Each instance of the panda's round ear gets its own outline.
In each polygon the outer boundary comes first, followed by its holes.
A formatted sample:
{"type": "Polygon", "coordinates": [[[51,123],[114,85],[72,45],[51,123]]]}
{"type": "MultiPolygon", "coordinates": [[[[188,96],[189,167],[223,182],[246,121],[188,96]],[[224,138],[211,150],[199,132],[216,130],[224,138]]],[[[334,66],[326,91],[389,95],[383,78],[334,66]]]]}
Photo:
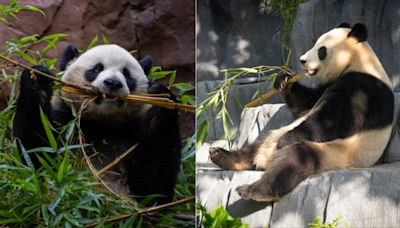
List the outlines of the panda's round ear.
{"type": "Polygon", "coordinates": [[[66,70],[67,67],[69,62],[72,60],[73,60],[79,56],[79,51],[75,45],[71,44],[69,44],[63,51],[61,58],[60,66],[60,70],[62,71],[66,70]]]}
{"type": "Polygon", "coordinates": [[[148,75],[152,66],[153,66],[153,57],[148,55],[147,54],[144,58],[139,61],[140,64],[145,74],[148,75]]]}
{"type": "Polygon", "coordinates": [[[365,25],[360,23],[356,23],[352,28],[349,34],[348,33],[348,37],[352,37],[356,39],[359,42],[363,42],[367,40],[368,36],[368,34],[367,29],[365,25]]]}
{"type": "Polygon", "coordinates": [[[349,23],[345,22],[341,23],[338,27],[339,28],[351,28],[351,25],[349,23]]]}

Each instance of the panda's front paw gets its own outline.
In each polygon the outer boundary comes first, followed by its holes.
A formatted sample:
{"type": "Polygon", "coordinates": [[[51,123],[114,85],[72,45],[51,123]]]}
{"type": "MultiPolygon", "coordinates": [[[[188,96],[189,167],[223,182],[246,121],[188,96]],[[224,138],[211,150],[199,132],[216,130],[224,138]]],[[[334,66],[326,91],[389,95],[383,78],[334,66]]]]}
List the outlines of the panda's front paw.
{"type": "Polygon", "coordinates": [[[279,89],[277,90],[281,91],[285,90],[288,84],[288,82],[292,76],[288,74],[285,74],[277,76],[274,82],[274,88],[279,89]]]}

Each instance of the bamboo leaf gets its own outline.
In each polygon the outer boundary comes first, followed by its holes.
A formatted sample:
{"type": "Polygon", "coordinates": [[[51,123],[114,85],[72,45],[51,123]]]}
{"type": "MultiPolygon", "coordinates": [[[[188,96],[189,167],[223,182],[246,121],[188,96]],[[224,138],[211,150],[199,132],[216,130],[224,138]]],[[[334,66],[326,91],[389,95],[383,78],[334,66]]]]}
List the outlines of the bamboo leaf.
{"type": "Polygon", "coordinates": [[[110,44],[109,40],[108,40],[104,34],[102,34],[103,44],[110,44]]]}
{"type": "Polygon", "coordinates": [[[21,141],[19,140],[21,139],[17,139],[20,149],[26,163],[31,169],[35,169],[31,159],[28,154],[21,141]]]}
{"type": "Polygon", "coordinates": [[[63,161],[62,162],[60,165],[59,170],[58,168],[57,181],[58,183],[62,183],[64,178],[64,176],[67,172],[68,166],[68,156],[69,158],[68,153],[69,155],[68,150],[66,150],[63,161]]]}
{"type": "Polygon", "coordinates": [[[197,149],[200,149],[201,146],[204,142],[208,134],[208,124],[206,120],[205,120],[201,122],[197,129],[197,133],[196,146],[197,149]]]}
{"type": "Polygon", "coordinates": [[[86,51],[89,50],[97,44],[98,40],[98,35],[96,35],[91,41],[89,45],[86,50],[86,51]]]}
{"type": "Polygon", "coordinates": [[[29,62],[34,65],[38,65],[37,61],[33,58],[27,54],[23,52],[19,52],[18,54],[23,58],[29,62]]]}
{"type": "Polygon", "coordinates": [[[45,114],[44,113],[42,108],[40,106],[40,115],[43,127],[45,131],[47,137],[51,146],[54,150],[55,151],[57,151],[58,146],[52,131],[48,120],[45,114]]]}

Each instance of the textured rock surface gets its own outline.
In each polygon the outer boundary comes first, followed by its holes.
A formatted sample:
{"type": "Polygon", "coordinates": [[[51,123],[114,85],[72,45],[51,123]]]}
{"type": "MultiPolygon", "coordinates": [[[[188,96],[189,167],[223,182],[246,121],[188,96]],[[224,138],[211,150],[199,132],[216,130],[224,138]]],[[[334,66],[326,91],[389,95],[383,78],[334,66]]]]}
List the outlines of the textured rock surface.
{"type": "MultiPolygon", "coordinates": [[[[216,86],[220,85],[225,76],[219,70],[241,67],[250,67],[262,65],[283,65],[285,57],[282,47],[281,38],[281,31],[283,24],[282,18],[271,12],[265,11],[260,1],[246,0],[242,1],[220,0],[199,0],[197,7],[196,36],[197,36],[196,68],[197,78],[197,102],[203,101],[207,93],[213,90],[216,86]]],[[[263,83],[260,86],[254,78],[247,78],[238,81],[235,90],[230,90],[231,94],[228,100],[228,108],[235,127],[239,125],[240,115],[241,110],[235,101],[236,96],[243,106],[250,101],[258,88],[263,94],[268,88],[268,83],[263,83]]],[[[223,132],[219,126],[223,123],[220,121],[216,121],[211,124],[209,131],[208,140],[219,140],[223,132]]],[[[282,101],[278,96],[270,101],[282,101]]],[[[211,111],[210,116],[214,116],[217,114],[211,111]]],[[[233,133],[238,129],[232,128],[233,133]]]]}
{"type": "MultiPolygon", "coordinates": [[[[45,35],[56,33],[67,33],[67,37],[59,42],[56,50],[49,52],[49,57],[59,57],[64,47],[71,43],[75,44],[79,49],[85,49],[96,35],[105,35],[110,42],[117,44],[129,50],[138,50],[138,58],[148,55],[153,55],[156,64],[161,66],[165,69],[177,69],[177,81],[194,82],[195,69],[194,64],[194,21],[195,1],[179,0],[135,0],[131,1],[127,0],[100,1],[92,0],[49,0],[45,1],[31,0],[21,0],[20,5],[32,5],[42,9],[47,15],[25,11],[21,11],[18,15],[19,20],[10,19],[10,25],[0,24],[0,46],[12,36],[25,36],[34,34],[45,35]]],[[[182,129],[185,138],[193,133],[194,116],[185,114],[181,116],[182,129]]],[[[0,4],[8,5],[10,0],[0,0],[0,4]]]]}
{"type": "MultiPolygon", "coordinates": [[[[242,221],[252,227],[306,227],[319,215],[322,222],[331,222],[341,214],[352,227],[397,227],[400,222],[400,193],[399,189],[400,183],[400,162],[377,166],[369,169],[346,169],[322,173],[305,180],[291,193],[282,198],[279,202],[272,204],[242,200],[235,190],[237,186],[254,182],[263,175],[261,171],[244,171],[240,172],[203,170],[199,170],[196,181],[197,195],[200,203],[210,210],[220,205],[224,206],[233,217],[242,217],[242,221]]],[[[344,224],[344,220],[338,223],[344,224]]]]}
{"type": "Polygon", "coordinates": [[[282,19],[274,14],[266,12],[261,6],[260,1],[246,0],[241,1],[221,0],[199,0],[197,7],[197,20],[196,24],[197,46],[197,73],[198,81],[222,79],[223,75],[219,74],[219,70],[229,68],[234,68],[242,66],[248,67],[268,64],[273,65],[282,65],[284,57],[281,46],[281,30],[283,23],[282,19]]]}

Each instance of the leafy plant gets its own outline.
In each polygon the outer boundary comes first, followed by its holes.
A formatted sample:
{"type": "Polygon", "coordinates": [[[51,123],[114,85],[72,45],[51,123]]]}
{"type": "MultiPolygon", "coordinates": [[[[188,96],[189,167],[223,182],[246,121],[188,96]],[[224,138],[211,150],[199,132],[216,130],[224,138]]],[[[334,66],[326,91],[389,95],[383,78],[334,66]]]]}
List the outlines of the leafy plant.
{"type": "Polygon", "coordinates": [[[18,19],[16,14],[24,10],[29,11],[38,12],[44,15],[46,14],[41,10],[35,7],[28,5],[22,5],[24,6],[19,5],[19,1],[15,0],[10,0],[10,1],[9,5],[5,5],[0,4],[0,22],[7,23],[8,23],[7,19],[5,18],[8,16],[18,19]]]}
{"type": "MultiPolygon", "coordinates": [[[[196,110],[196,119],[199,120],[202,115],[206,115],[212,111],[217,112],[216,117],[205,118],[199,122],[197,130],[197,148],[199,148],[204,142],[208,134],[208,127],[211,121],[222,119],[223,127],[226,141],[230,142],[231,138],[231,133],[230,128],[233,123],[226,107],[227,100],[230,96],[231,88],[235,86],[235,81],[241,77],[244,77],[250,75],[257,75],[259,78],[258,83],[262,83],[269,80],[271,86],[280,72],[288,73],[292,74],[291,70],[284,66],[256,66],[258,67],[247,68],[229,69],[220,71],[225,75],[225,80],[218,87],[208,94],[207,98],[199,104],[196,110]]],[[[259,88],[254,94],[252,99],[262,95],[259,88]]],[[[242,107],[241,103],[236,99],[236,103],[241,107],[242,107]]]]}
{"type": "Polygon", "coordinates": [[[155,80],[160,80],[166,78],[168,79],[168,86],[166,86],[170,89],[176,89],[178,92],[178,101],[179,101],[184,104],[189,104],[194,105],[195,101],[195,97],[192,95],[187,94],[187,92],[194,90],[194,86],[190,83],[188,83],[176,82],[176,70],[170,71],[162,71],[161,67],[157,66],[153,66],[150,71],[149,76],[150,79],[155,80]]]}
{"type": "Polygon", "coordinates": [[[297,8],[299,4],[306,2],[308,0],[261,0],[261,4],[260,8],[266,12],[273,11],[275,12],[283,18],[284,22],[282,40],[282,44],[283,46],[287,42],[290,37],[290,33],[292,29],[293,24],[295,20],[297,12],[297,8]]]}
{"type": "Polygon", "coordinates": [[[58,58],[46,58],[45,54],[52,49],[56,48],[56,43],[62,38],[66,36],[65,34],[59,34],[53,34],[41,37],[37,34],[20,38],[21,39],[14,38],[6,42],[5,46],[3,48],[6,55],[12,57],[21,57],[28,62],[33,65],[40,65],[44,66],[49,69],[54,69],[58,58]],[[33,45],[41,44],[43,43],[47,44],[40,50],[33,50],[31,49],[33,45]]]}
{"type": "Polygon", "coordinates": [[[344,226],[341,227],[351,228],[352,226],[348,224],[347,220],[341,215],[337,217],[331,222],[329,223],[321,223],[321,219],[320,216],[317,216],[315,220],[309,224],[309,227],[312,228],[338,228],[339,226],[339,222],[342,221],[344,222],[344,226]]]}
{"type": "Polygon", "coordinates": [[[217,207],[217,208],[210,212],[207,212],[206,208],[201,205],[202,204],[197,204],[197,213],[200,214],[201,225],[206,228],[247,228],[248,226],[247,224],[243,224],[240,218],[234,218],[228,214],[228,212],[221,206],[217,207]]]}

